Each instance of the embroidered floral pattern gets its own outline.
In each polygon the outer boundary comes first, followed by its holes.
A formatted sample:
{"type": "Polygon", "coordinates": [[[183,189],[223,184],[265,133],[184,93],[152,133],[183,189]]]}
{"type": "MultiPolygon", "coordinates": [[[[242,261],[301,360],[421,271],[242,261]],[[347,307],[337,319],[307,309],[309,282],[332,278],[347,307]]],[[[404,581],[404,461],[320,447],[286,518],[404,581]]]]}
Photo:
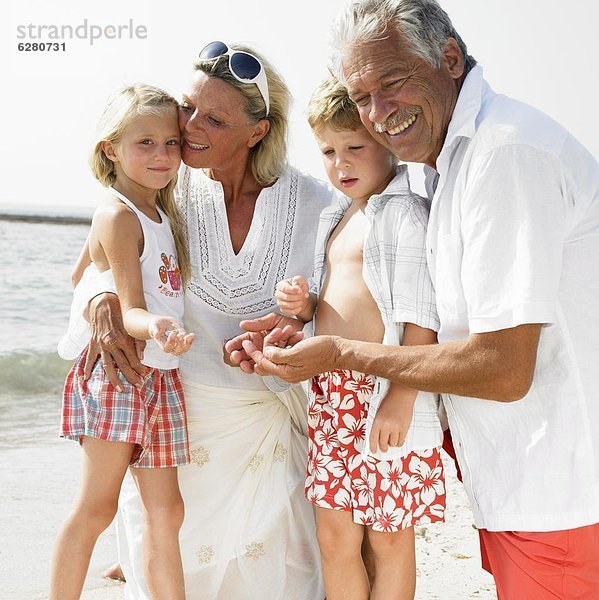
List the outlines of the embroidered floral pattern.
{"type": "Polygon", "coordinates": [[[203,466],[210,461],[210,451],[204,447],[200,446],[200,447],[194,449],[190,451],[191,457],[191,462],[195,464],[199,467],[203,466]]]}
{"type": "Polygon", "coordinates": [[[196,258],[188,290],[207,304],[226,314],[244,315],[253,314],[272,307],[276,303],[272,293],[277,282],[284,278],[290,258],[291,245],[298,206],[299,172],[290,169],[280,177],[276,184],[262,190],[248,235],[240,252],[234,255],[231,245],[226,213],[223,209],[223,191],[221,185],[205,176],[200,170],[184,169],[179,184],[179,195],[186,200],[182,203],[189,234],[190,254],[196,258]]]}
{"type": "Polygon", "coordinates": [[[253,542],[246,545],[245,557],[257,560],[258,559],[265,555],[264,544],[260,542],[253,542]]]}
{"type": "Polygon", "coordinates": [[[288,453],[287,449],[280,443],[277,443],[275,449],[273,458],[274,462],[282,463],[286,460],[288,453]]]}
{"type": "Polygon", "coordinates": [[[392,532],[412,526],[443,520],[445,508],[445,490],[442,464],[438,448],[409,453],[406,457],[392,460],[380,460],[371,456],[364,458],[362,454],[369,401],[374,385],[373,377],[347,371],[336,371],[321,375],[312,380],[312,388],[308,403],[309,425],[309,453],[306,482],[306,497],[313,504],[321,507],[352,511],[354,522],[372,527],[375,531],[392,532]]]}
{"type": "Polygon", "coordinates": [[[212,547],[213,546],[201,545],[196,553],[199,562],[203,564],[207,564],[211,562],[212,557],[214,556],[214,551],[212,547]]]}
{"type": "Polygon", "coordinates": [[[257,471],[262,464],[264,460],[264,458],[263,454],[257,454],[252,457],[248,466],[251,472],[254,473],[257,471]]]}

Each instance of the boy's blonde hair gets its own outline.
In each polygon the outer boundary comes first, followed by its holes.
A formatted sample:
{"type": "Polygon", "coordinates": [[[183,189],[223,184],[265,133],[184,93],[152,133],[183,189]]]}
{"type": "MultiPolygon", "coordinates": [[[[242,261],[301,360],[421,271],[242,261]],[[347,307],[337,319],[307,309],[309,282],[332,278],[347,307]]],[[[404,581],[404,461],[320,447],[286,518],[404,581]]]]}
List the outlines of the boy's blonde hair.
{"type": "Polygon", "coordinates": [[[327,125],[336,131],[354,131],[363,126],[355,103],[350,99],[346,88],[335,77],[330,77],[318,86],[310,99],[307,111],[308,122],[313,130],[318,131],[327,125]]]}
{"type": "MultiPolygon", "coordinates": [[[[137,84],[120,89],[110,97],[98,123],[95,141],[90,157],[90,167],[97,180],[106,187],[112,186],[116,179],[116,171],[114,163],[107,157],[102,148],[103,142],[109,142],[118,146],[126,129],[135,117],[141,116],[161,114],[161,110],[170,107],[177,111],[178,104],[177,100],[161,89],[145,84],[137,84]]],[[[176,248],[178,261],[183,280],[187,283],[190,273],[190,264],[187,243],[187,238],[182,219],[174,199],[175,177],[166,187],[158,190],[156,202],[168,217],[170,221],[176,248]]]]}

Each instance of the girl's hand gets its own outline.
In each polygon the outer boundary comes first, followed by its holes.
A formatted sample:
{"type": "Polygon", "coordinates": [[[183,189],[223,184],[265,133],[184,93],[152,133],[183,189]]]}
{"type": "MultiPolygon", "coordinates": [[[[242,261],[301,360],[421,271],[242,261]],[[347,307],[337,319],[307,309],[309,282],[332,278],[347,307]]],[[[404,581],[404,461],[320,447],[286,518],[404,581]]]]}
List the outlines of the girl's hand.
{"type": "Polygon", "coordinates": [[[284,316],[294,317],[303,311],[308,306],[309,292],[309,286],[307,281],[304,277],[296,276],[292,278],[284,280],[278,283],[276,287],[275,296],[280,311],[284,316]]]}
{"type": "Polygon", "coordinates": [[[148,329],[149,334],[156,342],[163,351],[176,355],[180,355],[189,350],[196,334],[191,333],[187,334],[181,325],[174,319],[170,317],[165,317],[155,316],[150,321],[148,329]]]}
{"type": "Polygon", "coordinates": [[[390,447],[399,447],[403,445],[412,420],[416,392],[412,390],[398,389],[392,384],[390,390],[382,401],[375,417],[370,434],[369,441],[371,452],[376,452],[379,447],[382,452],[387,452],[390,447]]]}

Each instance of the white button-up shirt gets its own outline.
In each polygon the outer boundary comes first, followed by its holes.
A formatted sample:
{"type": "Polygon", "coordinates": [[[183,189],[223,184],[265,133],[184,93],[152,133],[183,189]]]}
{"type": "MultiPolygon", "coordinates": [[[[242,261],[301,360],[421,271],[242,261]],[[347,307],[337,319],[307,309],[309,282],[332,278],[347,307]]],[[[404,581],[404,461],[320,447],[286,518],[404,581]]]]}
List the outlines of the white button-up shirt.
{"type": "Polygon", "coordinates": [[[438,173],[427,167],[427,186],[432,199],[427,241],[427,258],[436,293],[440,321],[439,342],[466,338],[471,334],[500,330],[528,323],[542,323],[542,327],[532,388],[522,400],[510,404],[445,394],[444,401],[459,462],[478,527],[493,530],[545,531],[572,528],[599,522],[599,393],[596,374],[599,367],[599,167],[595,159],[564,129],[541,112],[505,96],[495,94],[483,79],[481,67],[475,67],[465,79],[437,165],[438,173]]]}
{"type": "MultiPolygon", "coordinates": [[[[381,194],[370,196],[365,211],[368,223],[363,244],[363,278],[379,309],[385,330],[384,344],[400,345],[405,322],[437,331],[439,326],[433,289],[427,267],[425,251],[428,202],[410,191],[406,165],[398,167],[396,176],[381,194]]],[[[412,422],[403,445],[384,453],[380,451],[371,455],[387,459],[402,457],[412,451],[434,448],[442,444],[442,431],[438,416],[438,395],[420,391],[416,400],[412,422]]],[[[314,280],[317,292],[323,287],[326,277],[326,247],[330,236],[352,203],[347,196],[338,195],[338,201],[322,211],[316,241],[314,280]]],[[[389,380],[377,377],[373,395],[370,400],[366,429],[365,454],[371,454],[368,444],[370,430],[380,403],[389,389],[389,380]]]]}

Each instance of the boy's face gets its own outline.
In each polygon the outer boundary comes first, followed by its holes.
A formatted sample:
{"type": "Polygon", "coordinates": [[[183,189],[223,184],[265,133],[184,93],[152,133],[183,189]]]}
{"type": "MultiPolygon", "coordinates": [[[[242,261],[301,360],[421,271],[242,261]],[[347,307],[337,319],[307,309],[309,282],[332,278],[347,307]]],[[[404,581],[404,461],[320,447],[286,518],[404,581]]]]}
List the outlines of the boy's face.
{"type": "Polygon", "coordinates": [[[384,190],[395,175],[397,161],[393,154],[377,142],[364,127],[360,126],[357,130],[335,131],[328,125],[313,131],[322,154],[323,162],[327,175],[334,186],[354,201],[367,201],[371,195],[380,193],[384,190]]]}

